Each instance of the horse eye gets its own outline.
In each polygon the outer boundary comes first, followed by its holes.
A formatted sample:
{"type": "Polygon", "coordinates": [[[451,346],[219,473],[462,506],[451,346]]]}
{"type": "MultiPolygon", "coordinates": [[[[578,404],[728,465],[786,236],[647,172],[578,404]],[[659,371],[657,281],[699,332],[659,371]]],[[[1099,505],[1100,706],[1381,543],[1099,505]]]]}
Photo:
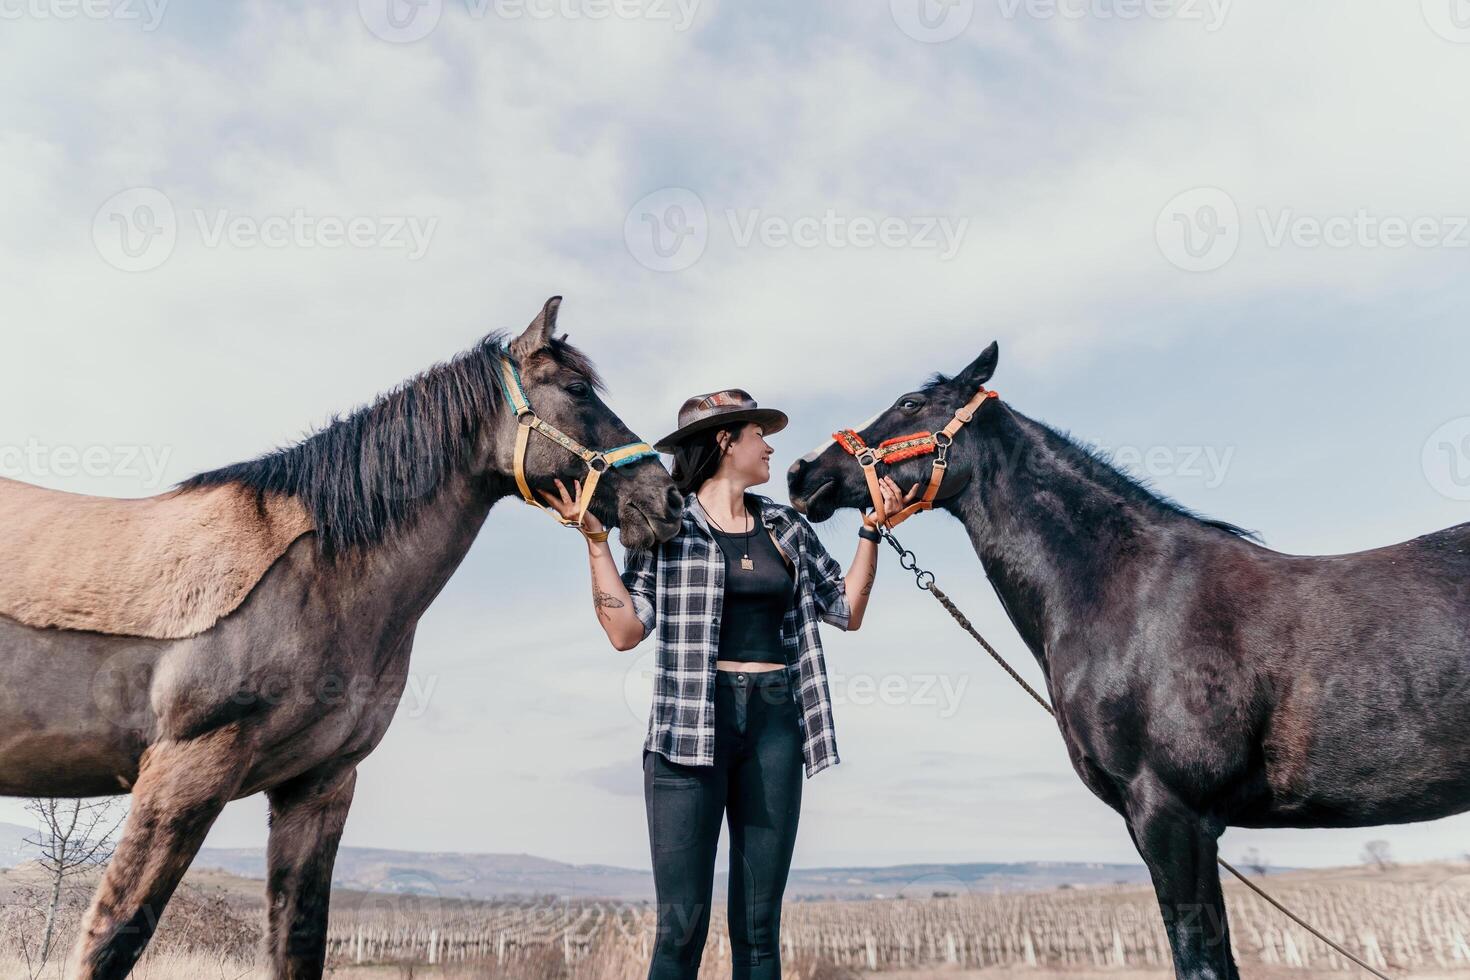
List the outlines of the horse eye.
{"type": "Polygon", "coordinates": [[[899,403],[899,407],[906,411],[916,411],[921,407],[921,403],[914,399],[910,398],[905,398],[899,403]]]}
{"type": "Polygon", "coordinates": [[[571,394],[578,397],[585,397],[591,393],[591,389],[588,384],[578,381],[567,386],[566,390],[571,394]]]}

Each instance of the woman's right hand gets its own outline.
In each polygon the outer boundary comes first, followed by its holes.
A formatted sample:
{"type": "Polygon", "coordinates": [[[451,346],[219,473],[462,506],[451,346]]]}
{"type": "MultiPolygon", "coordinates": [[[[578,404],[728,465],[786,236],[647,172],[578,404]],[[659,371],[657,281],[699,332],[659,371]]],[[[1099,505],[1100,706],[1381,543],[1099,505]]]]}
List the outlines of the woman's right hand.
{"type": "MultiPolygon", "coordinates": [[[[560,478],[554,480],[558,493],[554,495],[548,491],[538,491],[551,508],[564,519],[570,521],[576,519],[579,499],[581,495],[581,480],[574,480],[574,488],[570,493],[560,478]]],[[[583,517],[583,526],[587,532],[595,533],[606,530],[599,519],[589,510],[583,517]]]]}
{"type": "MultiPolygon", "coordinates": [[[[583,516],[583,528],[592,575],[592,591],[594,608],[599,621],[615,649],[622,651],[631,650],[645,638],[645,629],[634,608],[633,600],[614,562],[605,538],[605,527],[596,516],[589,512],[583,516]]],[[[541,490],[541,495],[552,510],[566,521],[575,521],[582,488],[580,481],[575,481],[570,492],[560,479],[555,481],[557,494],[541,490]]]]}

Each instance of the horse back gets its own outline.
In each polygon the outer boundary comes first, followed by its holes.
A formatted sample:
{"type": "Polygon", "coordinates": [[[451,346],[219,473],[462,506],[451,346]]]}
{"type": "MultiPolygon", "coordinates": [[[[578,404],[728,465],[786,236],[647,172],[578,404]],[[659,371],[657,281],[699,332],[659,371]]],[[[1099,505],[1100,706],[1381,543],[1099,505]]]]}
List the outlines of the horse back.
{"type": "Polygon", "coordinates": [[[1243,612],[1236,641],[1236,653],[1247,668],[1249,709],[1255,727],[1245,733],[1246,785],[1254,785],[1234,822],[1263,826],[1359,826],[1435,818],[1470,808],[1470,597],[1470,523],[1387,547],[1341,556],[1301,557],[1265,554],[1241,577],[1251,585],[1250,594],[1225,593],[1243,612]]]}
{"type": "Polygon", "coordinates": [[[28,626],[157,639],[178,639],[202,633],[235,609],[292,542],[313,529],[311,518],[296,498],[261,494],[237,484],[169,493],[145,499],[125,500],[65,493],[0,478],[0,613],[28,626]]]}

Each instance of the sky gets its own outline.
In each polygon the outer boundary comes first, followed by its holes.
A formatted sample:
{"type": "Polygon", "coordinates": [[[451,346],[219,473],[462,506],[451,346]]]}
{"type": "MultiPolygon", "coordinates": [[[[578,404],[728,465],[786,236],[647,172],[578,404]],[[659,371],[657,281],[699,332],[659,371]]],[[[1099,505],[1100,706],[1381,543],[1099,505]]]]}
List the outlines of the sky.
{"type": "MultiPolygon", "coordinates": [[[[0,0],[0,270],[0,475],[72,491],[130,497],[159,493],[186,476],[284,444],[495,330],[523,328],[550,294],[565,295],[561,324],[608,376],[610,404],[646,439],[665,434],[687,395],[737,385],[790,414],[773,471],[940,371],[956,372],[994,338],[1002,350],[993,384],[1014,407],[1100,445],[1184,505],[1258,530],[1273,549],[1333,554],[1393,543],[1470,517],[1469,299],[1469,24],[1451,0],[1272,3],[1219,0],[896,0],[871,4],[704,0],[380,0],[336,4],[0,0]]],[[[440,851],[526,852],[567,861],[648,866],[639,765],[653,646],[615,653],[594,621],[580,540],[510,500],[495,508],[469,558],[420,625],[409,692],[385,741],[362,768],[346,844],[440,851]]],[[[859,633],[824,632],[843,764],[808,781],[796,865],[1136,858],[1120,820],[1077,782],[1053,725],[884,557],[868,621],[859,633]]],[[[1225,857],[1256,848],[1276,865],[1355,864],[1364,841],[1385,838],[1402,860],[1470,853],[1470,815],[1422,825],[1343,831],[1228,831],[1225,857]]],[[[957,521],[935,514],[908,522],[901,537],[1034,684],[1040,673],[1007,624],[957,521]]],[[[213,847],[264,844],[264,804],[232,803],[210,835],[213,847]]],[[[849,511],[819,530],[832,553],[849,562],[858,521],[849,511]]],[[[19,801],[0,801],[0,820],[25,823],[19,801]]]]}

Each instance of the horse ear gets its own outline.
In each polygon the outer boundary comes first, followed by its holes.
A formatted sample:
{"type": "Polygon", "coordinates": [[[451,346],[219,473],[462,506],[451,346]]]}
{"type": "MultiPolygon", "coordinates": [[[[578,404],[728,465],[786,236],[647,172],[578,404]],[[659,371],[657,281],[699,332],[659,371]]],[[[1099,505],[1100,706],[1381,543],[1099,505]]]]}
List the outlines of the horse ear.
{"type": "Polygon", "coordinates": [[[995,370],[998,359],[998,342],[992,342],[981,354],[958,375],[956,380],[969,387],[977,387],[984,384],[990,380],[995,370]]]}
{"type": "Polygon", "coordinates": [[[519,363],[523,363],[533,355],[549,346],[554,332],[562,297],[554,296],[547,300],[542,310],[522,334],[510,344],[510,354],[519,363]]]}

